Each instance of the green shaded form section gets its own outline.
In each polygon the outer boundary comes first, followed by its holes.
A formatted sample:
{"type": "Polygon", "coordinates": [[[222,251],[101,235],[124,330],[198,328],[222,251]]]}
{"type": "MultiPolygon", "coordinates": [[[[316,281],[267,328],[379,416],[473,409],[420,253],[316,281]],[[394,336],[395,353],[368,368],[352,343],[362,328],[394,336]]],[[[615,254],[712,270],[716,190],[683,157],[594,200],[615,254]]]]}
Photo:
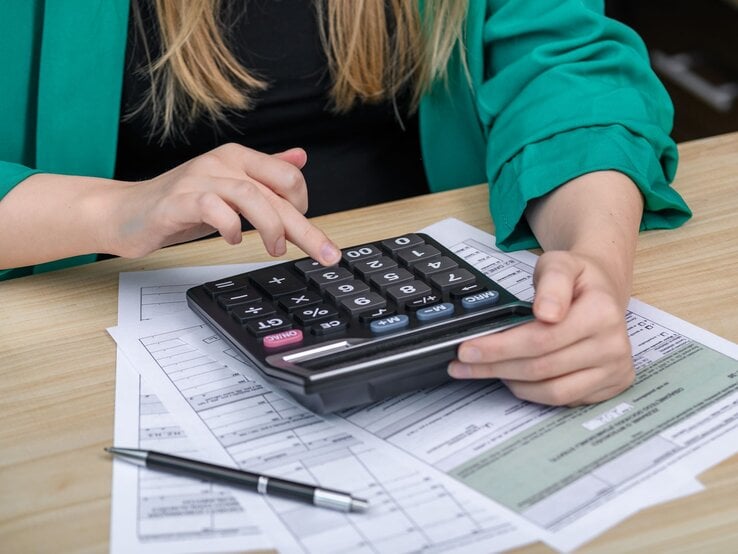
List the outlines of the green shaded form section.
{"type": "Polygon", "coordinates": [[[640,370],[636,384],[615,398],[600,404],[562,411],[557,415],[490,449],[452,470],[450,474],[467,485],[513,510],[546,527],[554,527],[589,503],[595,502],[642,470],[652,467],[660,459],[667,459],[685,447],[661,433],[732,393],[738,391],[738,361],[695,342],[688,341],[668,355],[640,370]],[[566,493],[552,501],[551,497],[568,487],[566,493]],[[596,472],[612,461],[607,471],[596,472]],[[612,477],[613,481],[608,483],[604,475],[612,477]]]}

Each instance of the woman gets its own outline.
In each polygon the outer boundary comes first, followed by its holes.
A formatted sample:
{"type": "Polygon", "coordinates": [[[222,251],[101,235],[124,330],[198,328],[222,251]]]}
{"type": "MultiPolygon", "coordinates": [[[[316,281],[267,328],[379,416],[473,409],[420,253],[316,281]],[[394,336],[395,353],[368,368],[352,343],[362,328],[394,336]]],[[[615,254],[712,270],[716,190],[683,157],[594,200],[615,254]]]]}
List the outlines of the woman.
{"type": "Polygon", "coordinates": [[[71,13],[58,3],[16,2],[4,7],[0,33],[5,39],[0,65],[6,77],[0,139],[0,264],[6,277],[86,261],[94,252],[134,257],[217,230],[231,245],[241,241],[241,215],[258,230],[270,255],[282,255],[288,239],[326,265],[340,256],[332,242],[305,218],[308,190],[316,213],[353,206],[360,192],[368,202],[488,181],[499,246],[510,249],[541,245],[545,251],[536,269],[535,323],[463,344],[448,371],[457,378],[501,378],[521,398],[552,404],[582,404],[608,399],[628,387],[634,376],[623,315],[629,294],[638,228],[674,227],[690,217],[686,205],[668,185],[675,172],[676,150],[668,136],[672,116],[669,99],[650,70],[642,43],[630,30],[603,16],[601,1],[584,0],[427,0],[420,15],[415,0],[220,3],[216,0],[133,2],[129,14],[128,0],[85,4],[84,10],[71,13]]]}

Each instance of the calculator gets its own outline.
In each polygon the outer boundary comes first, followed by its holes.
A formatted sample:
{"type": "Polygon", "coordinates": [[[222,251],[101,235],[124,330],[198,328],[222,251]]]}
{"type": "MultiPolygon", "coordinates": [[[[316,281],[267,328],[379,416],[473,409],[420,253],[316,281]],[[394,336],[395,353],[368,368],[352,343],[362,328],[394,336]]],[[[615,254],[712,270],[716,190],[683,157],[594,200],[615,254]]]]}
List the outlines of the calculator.
{"type": "Polygon", "coordinates": [[[317,413],[327,413],[380,400],[392,395],[440,384],[449,379],[446,366],[455,358],[458,345],[465,340],[514,327],[533,319],[531,304],[516,297],[429,236],[417,232],[344,249],[339,264],[327,268],[311,258],[285,262],[195,286],[187,291],[188,305],[253,364],[266,379],[291,393],[298,401],[317,413]]]}

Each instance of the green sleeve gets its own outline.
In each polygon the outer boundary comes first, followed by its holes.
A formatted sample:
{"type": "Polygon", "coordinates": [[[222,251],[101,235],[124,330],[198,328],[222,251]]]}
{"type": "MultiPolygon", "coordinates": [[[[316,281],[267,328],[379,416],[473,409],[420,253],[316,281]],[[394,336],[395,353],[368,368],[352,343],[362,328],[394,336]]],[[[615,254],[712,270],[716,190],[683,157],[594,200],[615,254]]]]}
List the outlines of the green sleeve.
{"type": "Polygon", "coordinates": [[[528,202],[585,173],[601,170],[616,170],[629,176],[639,187],[645,199],[645,210],[640,229],[669,228],[683,224],[691,215],[689,208],[669,184],[673,180],[677,164],[677,149],[669,136],[673,117],[673,109],[668,95],[650,68],[646,50],[641,40],[632,30],[604,16],[603,2],[596,0],[488,0],[484,32],[486,80],[477,92],[477,103],[480,117],[488,132],[486,166],[490,187],[490,206],[496,228],[498,244],[507,250],[539,246],[523,216],[528,202]]]}

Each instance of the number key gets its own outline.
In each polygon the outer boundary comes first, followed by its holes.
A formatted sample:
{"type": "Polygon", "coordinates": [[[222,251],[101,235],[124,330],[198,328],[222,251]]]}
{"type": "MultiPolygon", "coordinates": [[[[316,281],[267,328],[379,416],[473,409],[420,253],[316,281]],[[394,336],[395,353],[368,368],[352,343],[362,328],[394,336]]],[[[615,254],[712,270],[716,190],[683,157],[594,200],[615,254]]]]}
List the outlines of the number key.
{"type": "Polygon", "coordinates": [[[359,273],[366,280],[370,274],[375,273],[379,271],[392,269],[398,267],[397,262],[390,258],[383,255],[382,257],[374,259],[359,262],[355,264],[353,269],[359,273]]]}
{"type": "Polygon", "coordinates": [[[332,283],[338,283],[353,280],[354,276],[350,271],[342,267],[338,267],[334,268],[327,268],[326,271],[311,273],[309,278],[322,290],[332,283]]]}
{"type": "Polygon", "coordinates": [[[344,261],[349,267],[353,267],[358,262],[382,256],[382,253],[379,249],[372,245],[364,245],[366,246],[357,247],[344,250],[342,257],[344,261]]]}
{"type": "Polygon", "coordinates": [[[399,250],[424,244],[424,242],[422,238],[415,234],[410,234],[393,238],[382,241],[382,247],[394,257],[399,250]]]}
{"type": "Polygon", "coordinates": [[[405,284],[392,285],[386,289],[386,293],[398,306],[403,307],[408,302],[417,298],[431,293],[431,289],[426,283],[416,280],[405,284]]]}
{"type": "Polygon", "coordinates": [[[469,285],[476,282],[475,278],[467,269],[459,268],[431,275],[430,279],[433,284],[444,293],[453,288],[469,285]]]}
{"type": "Polygon", "coordinates": [[[369,293],[352,296],[341,299],[340,304],[345,309],[354,317],[365,311],[375,310],[386,306],[386,300],[382,297],[375,293],[369,291],[369,293]]]}
{"type": "Polygon", "coordinates": [[[433,246],[424,244],[420,246],[404,249],[397,252],[397,258],[407,265],[412,266],[416,263],[440,257],[441,254],[439,250],[433,246]]]}
{"type": "Polygon", "coordinates": [[[426,280],[432,275],[432,274],[457,268],[458,264],[450,258],[443,256],[438,258],[423,260],[413,265],[413,270],[421,277],[426,280]]]}
{"type": "Polygon", "coordinates": [[[370,277],[370,281],[383,292],[388,286],[404,283],[413,280],[413,275],[405,269],[401,268],[373,274],[370,277]]]}
{"type": "Polygon", "coordinates": [[[342,297],[354,294],[369,292],[369,286],[362,281],[353,280],[340,283],[334,283],[326,286],[324,291],[335,303],[342,297]]]}

